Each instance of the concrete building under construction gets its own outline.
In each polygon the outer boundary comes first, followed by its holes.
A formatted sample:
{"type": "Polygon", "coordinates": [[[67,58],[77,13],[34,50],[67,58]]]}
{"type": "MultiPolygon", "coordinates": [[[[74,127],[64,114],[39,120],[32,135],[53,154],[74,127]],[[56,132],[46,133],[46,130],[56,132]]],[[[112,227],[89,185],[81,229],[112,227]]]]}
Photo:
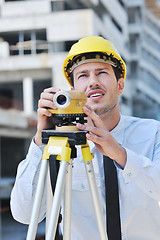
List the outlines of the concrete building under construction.
{"type": "MultiPolygon", "coordinates": [[[[1,211],[0,222],[0,239],[14,239],[8,237],[9,231],[7,230],[15,225],[15,221],[12,219],[9,208],[9,202],[10,194],[14,181],[17,166],[20,161],[25,158],[30,141],[34,135],[36,128],[36,112],[39,96],[43,89],[52,85],[65,89],[69,89],[69,86],[65,80],[62,71],[62,65],[68,51],[73,43],[83,37],[95,35],[102,36],[112,41],[127,64],[127,78],[125,82],[125,90],[123,95],[120,100],[121,111],[123,114],[149,118],[160,119],[159,111],[160,109],[160,37],[160,1],[156,0],[114,0],[110,1],[102,0],[6,0],[0,0],[0,207],[1,211]],[[7,225],[9,220],[10,226],[7,225]]],[[[17,235],[15,235],[15,239],[25,239],[25,230],[21,232],[22,226],[18,225],[17,235]]]]}

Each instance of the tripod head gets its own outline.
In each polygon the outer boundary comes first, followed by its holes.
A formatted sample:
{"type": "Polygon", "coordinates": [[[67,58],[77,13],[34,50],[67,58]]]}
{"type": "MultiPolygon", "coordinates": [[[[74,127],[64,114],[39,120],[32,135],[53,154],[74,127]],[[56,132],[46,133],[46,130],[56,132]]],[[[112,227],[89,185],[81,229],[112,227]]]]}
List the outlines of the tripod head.
{"type": "Polygon", "coordinates": [[[84,114],[83,109],[84,106],[87,101],[87,99],[84,93],[76,90],[69,91],[65,91],[61,90],[63,91],[58,91],[58,92],[54,94],[53,100],[54,104],[57,108],[56,110],[52,109],[49,109],[49,110],[53,115],[55,118],[55,126],[61,127],[64,126],[73,126],[78,122],[83,124],[87,121],[84,119],[86,116],[86,114],[84,114]]]}

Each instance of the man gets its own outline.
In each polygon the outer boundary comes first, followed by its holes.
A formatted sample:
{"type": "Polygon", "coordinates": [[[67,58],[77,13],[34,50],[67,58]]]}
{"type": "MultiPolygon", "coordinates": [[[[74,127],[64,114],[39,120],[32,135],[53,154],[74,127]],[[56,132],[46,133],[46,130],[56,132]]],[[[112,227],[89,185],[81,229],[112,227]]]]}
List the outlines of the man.
{"type": "MultiPolygon", "coordinates": [[[[82,125],[78,123],[77,126],[80,130],[88,130],[86,136],[89,141],[91,151],[94,155],[93,163],[98,190],[104,218],[106,213],[104,170],[103,163],[103,155],[107,156],[111,159],[105,161],[113,161],[117,171],[119,191],[119,198],[122,240],[159,240],[160,232],[160,208],[158,203],[160,196],[160,123],[154,120],[140,119],[121,115],[119,109],[119,96],[123,93],[126,70],[125,64],[114,47],[111,42],[100,37],[88,37],[81,40],[73,46],[64,62],[64,74],[73,89],[83,91],[87,97],[87,104],[83,109],[88,117],[87,124],[82,125]]],[[[39,101],[38,111],[38,119],[37,132],[34,139],[31,144],[27,157],[19,166],[16,180],[11,197],[11,207],[14,218],[23,223],[29,223],[35,190],[36,189],[37,181],[42,154],[41,130],[53,127],[52,115],[47,108],[55,108],[52,100],[53,96],[52,92],[56,92],[60,90],[52,87],[44,90],[39,101]]],[[[92,201],[90,194],[87,178],[82,159],[81,153],[78,148],[78,156],[74,163],[72,183],[72,195],[71,240],[84,240],[89,239],[96,240],[100,238],[96,223],[92,201]]],[[[40,216],[40,222],[45,216],[45,193],[44,196],[40,216]]]]}

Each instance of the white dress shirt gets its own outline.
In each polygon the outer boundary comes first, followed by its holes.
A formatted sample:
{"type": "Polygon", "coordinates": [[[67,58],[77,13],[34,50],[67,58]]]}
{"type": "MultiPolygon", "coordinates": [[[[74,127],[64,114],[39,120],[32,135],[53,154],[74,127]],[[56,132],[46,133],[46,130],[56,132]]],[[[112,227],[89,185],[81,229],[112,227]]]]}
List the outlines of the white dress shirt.
{"type": "MultiPolygon", "coordinates": [[[[154,120],[142,119],[124,116],[121,116],[120,122],[111,132],[112,136],[127,150],[127,162],[125,168],[121,169],[115,162],[117,169],[119,189],[120,211],[122,235],[122,240],[160,240],[160,208],[159,204],[160,198],[160,123],[154,120]]],[[[81,153],[80,146],[77,146],[77,157],[74,161],[74,166],[72,174],[72,201],[71,224],[71,240],[87,240],[89,239],[96,240],[100,239],[97,226],[86,173],[81,153]]],[[[32,140],[26,159],[19,164],[15,184],[11,196],[11,208],[13,216],[17,221],[24,223],[29,223],[33,201],[35,191],[39,172],[42,154],[42,149],[36,146],[32,140]]],[[[105,219],[106,214],[105,201],[104,168],[103,170],[103,156],[96,148],[92,142],[89,142],[91,152],[94,153],[93,163],[98,190],[103,213],[105,219]]],[[[40,222],[45,216],[46,209],[45,198],[46,194],[44,193],[40,216],[40,222]]]]}

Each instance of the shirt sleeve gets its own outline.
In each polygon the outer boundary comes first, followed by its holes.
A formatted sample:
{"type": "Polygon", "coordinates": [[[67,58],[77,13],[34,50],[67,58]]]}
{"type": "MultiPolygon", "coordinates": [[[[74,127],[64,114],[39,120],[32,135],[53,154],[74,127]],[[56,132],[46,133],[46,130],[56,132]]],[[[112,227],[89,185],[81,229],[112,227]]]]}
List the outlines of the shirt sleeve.
{"type": "Polygon", "coordinates": [[[152,160],[144,156],[138,154],[126,148],[127,156],[127,162],[125,167],[122,171],[122,174],[125,182],[133,182],[143,191],[152,198],[159,201],[160,199],[160,150],[160,146],[157,146],[157,148],[154,155],[152,160]]]}
{"type": "MultiPolygon", "coordinates": [[[[33,140],[32,140],[28,153],[25,160],[24,160],[18,165],[17,174],[14,186],[11,193],[11,201],[10,203],[11,207],[11,211],[14,218],[18,221],[25,224],[29,224],[33,204],[33,200],[35,193],[36,188],[40,169],[41,162],[43,150],[43,146],[39,147],[35,144],[33,140]]],[[[45,198],[43,197],[39,219],[40,222],[45,216],[45,198]]],[[[46,196],[45,192],[43,196],[46,196]]]]}

